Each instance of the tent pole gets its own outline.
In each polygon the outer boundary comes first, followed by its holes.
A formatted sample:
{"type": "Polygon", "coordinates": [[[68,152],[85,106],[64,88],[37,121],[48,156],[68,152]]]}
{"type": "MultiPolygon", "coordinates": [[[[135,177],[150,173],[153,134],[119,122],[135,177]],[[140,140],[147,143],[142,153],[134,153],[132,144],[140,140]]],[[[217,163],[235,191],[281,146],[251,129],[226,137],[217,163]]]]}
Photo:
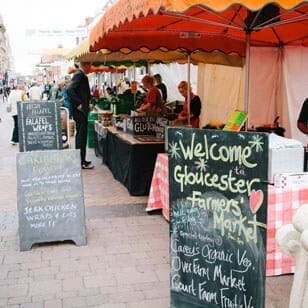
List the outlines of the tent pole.
{"type": "Polygon", "coordinates": [[[150,63],[151,62],[147,61],[147,74],[151,75],[151,70],[150,63]]]}
{"type": "Polygon", "coordinates": [[[190,62],[191,58],[190,53],[188,53],[187,60],[187,82],[188,86],[187,97],[187,104],[188,120],[188,125],[190,125],[190,101],[191,93],[190,88],[191,90],[190,77],[190,62]]]}
{"type": "MultiPolygon", "coordinates": [[[[136,65],[134,61],[133,68],[133,81],[136,82],[136,65]]],[[[136,104],[136,93],[134,93],[134,107],[136,104]]],[[[133,82],[131,81],[130,81],[131,83],[133,82]]]]}
{"type": "MultiPolygon", "coordinates": [[[[250,97],[249,89],[249,85],[250,77],[249,79],[250,71],[250,32],[247,32],[246,35],[246,55],[245,74],[245,79],[244,102],[244,110],[248,115],[249,101],[249,95],[250,97]]],[[[245,130],[247,130],[249,126],[249,116],[247,116],[247,118],[245,126],[245,130]]]]}

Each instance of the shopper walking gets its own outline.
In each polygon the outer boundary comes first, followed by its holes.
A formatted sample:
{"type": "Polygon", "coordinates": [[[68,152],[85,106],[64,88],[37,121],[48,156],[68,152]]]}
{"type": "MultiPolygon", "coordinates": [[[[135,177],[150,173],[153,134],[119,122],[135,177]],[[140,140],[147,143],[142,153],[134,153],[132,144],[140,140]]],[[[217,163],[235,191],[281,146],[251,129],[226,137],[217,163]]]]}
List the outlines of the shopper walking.
{"type": "Polygon", "coordinates": [[[9,107],[14,123],[14,124],[11,141],[9,142],[13,145],[15,145],[19,142],[18,131],[18,124],[17,107],[17,103],[18,101],[22,101],[24,93],[23,89],[22,91],[23,86],[21,85],[15,85],[8,96],[8,100],[7,105],[9,107]]]}
{"type": "Polygon", "coordinates": [[[76,124],[76,135],[75,137],[76,149],[80,149],[81,165],[83,169],[93,169],[94,167],[90,161],[86,161],[86,150],[87,138],[88,118],[89,106],[91,95],[89,83],[87,75],[90,71],[91,63],[87,62],[81,62],[79,69],[75,72],[69,85],[68,86],[67,91],[69,98],[71,106],[72,114],[74,120],[76,124]]]}

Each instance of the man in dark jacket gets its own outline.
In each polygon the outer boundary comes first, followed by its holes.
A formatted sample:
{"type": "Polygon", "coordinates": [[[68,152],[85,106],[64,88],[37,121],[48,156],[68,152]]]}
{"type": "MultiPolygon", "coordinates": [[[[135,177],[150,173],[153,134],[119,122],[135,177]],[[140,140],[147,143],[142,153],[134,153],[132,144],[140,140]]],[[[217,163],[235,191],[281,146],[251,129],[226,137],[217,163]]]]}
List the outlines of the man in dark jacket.
{"type": "Polygon", "coordinates": [[[91,63],[87,62],[81,62],[79,68],[73,76],[67,90],[71,105],[73,118],[76,124],[76,138],[75,136],[76,149],[80,149],[81,161],[81,165],[83,169],[93,169],[94,167],[90,161],[86,161],[87,130],[88,126],[88,120],[89,104],[91,96],[88,78],[87,79],[87,75],[90,71],[91,63]]]}

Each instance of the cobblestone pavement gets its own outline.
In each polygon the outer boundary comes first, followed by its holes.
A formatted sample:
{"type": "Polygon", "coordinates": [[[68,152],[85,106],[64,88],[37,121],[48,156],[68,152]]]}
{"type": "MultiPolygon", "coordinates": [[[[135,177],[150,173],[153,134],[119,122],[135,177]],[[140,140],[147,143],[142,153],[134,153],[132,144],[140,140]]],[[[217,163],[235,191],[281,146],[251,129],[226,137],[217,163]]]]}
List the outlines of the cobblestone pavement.
{"type": "MultiPolygon", "coordinates": [[[[122,185],[113,178],[109,171],[94,154],[93,148],[88,150],[88,158],[94,162],[95,170],[83,170],[84,193],[86,212],[87,246],[77,246],[70,241],[66,242],[34,245],[30,251],[19,252],[16,186],[16,155],[19,147],[9,145],[13,120],[4,110],[4,105],[0,102],[0,115],[3,121],[0,125],[0,180],[1,184],[0,191],[0,307],[44,308],[71,307],[144,308],[169,308],[169,281],[168,224],[161,215],[148,215],[145,211],[147,197],[132,197],[122,185]]],[[[266,294],[266,307],[286,308],[293,276],[267,277],[266,294]]]]}

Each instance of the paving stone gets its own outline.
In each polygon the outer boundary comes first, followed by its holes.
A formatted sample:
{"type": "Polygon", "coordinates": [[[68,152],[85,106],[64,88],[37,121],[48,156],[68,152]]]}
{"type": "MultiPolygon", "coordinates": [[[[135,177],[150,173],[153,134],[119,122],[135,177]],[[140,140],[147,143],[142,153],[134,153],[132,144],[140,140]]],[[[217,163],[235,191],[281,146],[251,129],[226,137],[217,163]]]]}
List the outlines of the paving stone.
{"type": "Polygon", "coordinates": [[[78,292],[76,291],[60,291],[62,292],[57,292],[56,295],[56,299],[60,299],[71,298],[78,296],[78,292]]]}
{"type": "Polygon", "coordinates": [[[126,304],[122,303],[117,303],[115,304],[109,303],[107,304],[103,304],[99,306],[95,307],[96,308],[128,308],[128,306],[126,304]]]}
{"type": "Polygon", "coordinates": [[[24,262],[20,264],[20,269],[29,269],[29,270],[42,268],[47,267],[48,267],[50,263],[48,262],[50,261],[41,261],[39,262],[34,262],[36,263],[30,262],[24,262]]]}
{"type": "Polygon", "coordinates": [[[83,279],[80,277],[76,277],[78,278],[68,279],[64,279],[62,282],[62,287],[63,291],[76,291],[80,290],[84,288],[83,279]]]}
{"type": "Polygon", "coordinates": [[[39,262],[42,260],[41,257],[41,253],[32,253],[22,252],[24,253],[19,253],[9,254],[5,255],[3,262],[3,264],[21,264],[25,262],[31,262],[36,263],[34,262],[39,262]]]}
{"type": "Polygon", "coordinates": [[[39,303],[24,303],[19,306],[22,308],[44,308],[44,304],[41,302],[39,303]]]}
{"type": "Polygon", "coordinates": [[[119,284],[127,284],[140,283],[155,282],[159,281],[157,276],[153,270],[146,269],[142,270],[139,271],[136,267],[126,267],[128,268],[124,268],[119,272],[115,272],[115,276],[118,283],[119,284]]]}
{"type": "Polygon", "coordinates": [[[106,295],[107,299],[109,303],[125,303],[143,301],[145,297],[145,296],[142,291],[134,291],[124,292],[119,290],[118,292],[114,293],[110,293],[106,295]]]}
{"type": "Polygon", "coordinates": [[[24,278],[28,277],[29,273],[28,274],[28,270],[18,270],[16,271],[9,271],[8,273],[8,277],[9,279],[16,278],[24,278]]]}
{"type": "Polygon", "coordinates": [[[45,302],[50,300],[51,301],[55,299],[56,299],[56,294],[52,294],[50,293],[48,294],[42,294],[36,295],[31,297],[33,303],[34,302],[45,302]]]}
{"type": "Polygon", "coordinates": [[[63,301],[63,308],[74,307],[87,307],[86,297],[73,297],[71,298],[64,298],[63,301]]]}
{"type": "Polygon", "coordinates": [[[28,286],[26,285],[14,284],[16,285],[12,285],[0,286],[0,299],[4,298],[19,297],[23,296],[27,296],[28,288],[28,286]]]}
{"type": "MultiPolygon", "coordinates": [[[[168,308],[170,307],[170,303],[169,299],[154,299],[150,300],[146,300],[138,302],[129,303],[128,308],[158,308],[156,307],[163,308],[168,308]]],[[[187,308],[189,308],[188,306],[187,308]]]]}
{"type": "Polygon", "coordinates": [[[43,251],[42,254],[42,260],[50,260],[65,259],[69,257],[70,255],[70,254],[69,250],[64,248],[63,251],[54,251],[56,252],[46,251],[47,252],[43,251]]]}
{"type": "Polygon", "coordinates": [[[86,296],[84,297],[91,296],[95,296],[101,294],[100,288],[84,288],[80,290],[78,290],[78,296],[86,296]]]}
{"type": "Polygon", "coordinates": [[[41,275],[35,276],[33,277],[33,281],[47,281],[45,280],[52,281],[56,279],[56,278],[54,274],[52,276],[52,274],[50,275],[41,275]]]}
{"type": "Polygon", "coordinates": [[[20,304],[32,302],[32,298],[28,296],[21,296],[19,297],[12,297],[8,298],[8,305],[13,305],[17,304],[20,305],[20,304]]]}
{"type": "Polygon", "coordinates": [[[84,283],[86,288],[104,287],[107,286],[116,286],[117,284],[117,282],[113,273],[105,273],[105,274],[100,276],[96,275],[97,276],[92,276],[84,277],[84,283]]]}
{"type": "Polygon", "coordinates": [[[55,280],[39,281],[40,282],[35,281],[29,284],[29,293],[31,296],[43,294],[51,294],[59,292],[62,290],[62,282],[59,280],[57,280],[53,279],[55,280]]]}
{"type": "Polygon", "coordinates": [[[46,300],[44,303],[44,308],[62,308],[63,304],[62,306],[62,300],[46,300]]]}
{"type": "Polygon", "coordinates": [[[85,297],[87,305],[88,306],[98,306],[104,304],[108,303],[107,302],[107,298],[106,298],[102,295],[92,295],[94,296],[89,296],[85,297]]]}
{"type": "Polygon", "coordinates": [[[59,271],[59,267],[57,266],[51,267],[53,266],[47,266],[49,267],[44,267],[33,269],[32,268],[29,272],[29,276],[36,276],[49,275],[53,275],[58,273],[59,271]]]}
{"type": "Polygon", "coordinates": [[[170,296],[169,285],[169,281],[168,284],[158,285],[150,289],[144,290],[143,291],[145,299],[168,299],[170,296]]]}

